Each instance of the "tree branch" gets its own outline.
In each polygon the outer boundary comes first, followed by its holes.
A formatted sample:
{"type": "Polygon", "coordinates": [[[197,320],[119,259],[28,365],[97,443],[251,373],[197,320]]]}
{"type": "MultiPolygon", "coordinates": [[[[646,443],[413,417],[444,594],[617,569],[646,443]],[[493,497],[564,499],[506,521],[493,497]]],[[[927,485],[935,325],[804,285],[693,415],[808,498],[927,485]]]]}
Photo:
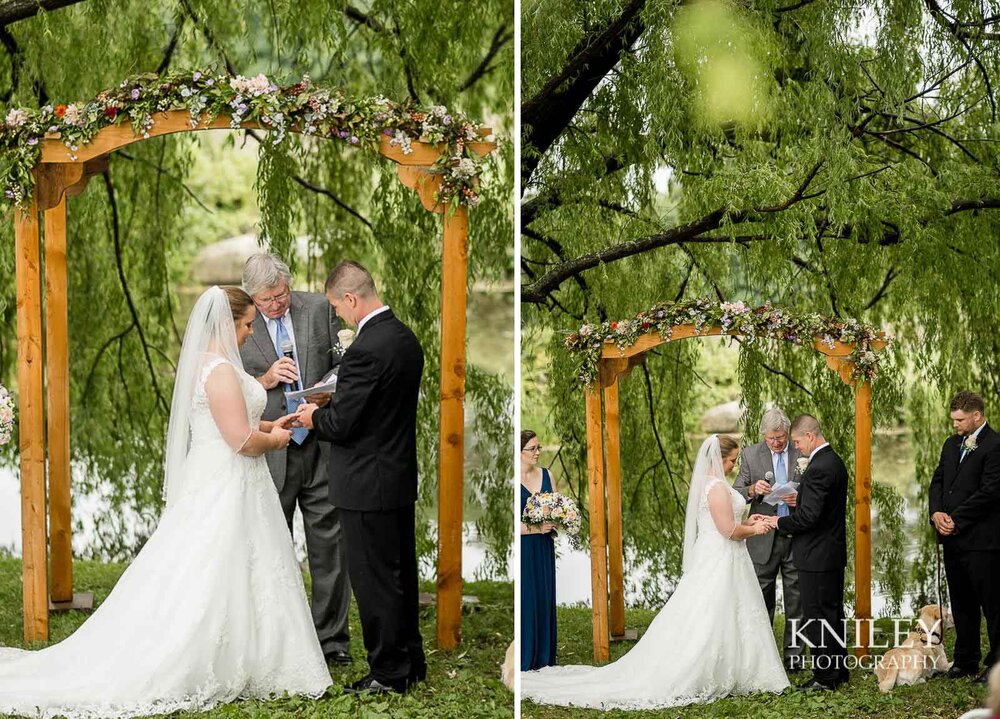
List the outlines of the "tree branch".
{"type": "Polygon", "coordinates": [[[35,16],[40,11],[51,12],[77,3],[82,0],[6,0],[0,4],[0,26],[5,26],[23,19],[35,16]]]}
{"type": "Polygon", "coordinates": [[[507,44],[513,40],[514,36],[513,30],[508,30],[508,25],[505,21],[497,30],[494,35],[489,49],[481,62],[460,87],[458,92],[464,92],[470,88],[486,75],[490,73],[494,68],[489,65],[501,49],[507,44]]]}

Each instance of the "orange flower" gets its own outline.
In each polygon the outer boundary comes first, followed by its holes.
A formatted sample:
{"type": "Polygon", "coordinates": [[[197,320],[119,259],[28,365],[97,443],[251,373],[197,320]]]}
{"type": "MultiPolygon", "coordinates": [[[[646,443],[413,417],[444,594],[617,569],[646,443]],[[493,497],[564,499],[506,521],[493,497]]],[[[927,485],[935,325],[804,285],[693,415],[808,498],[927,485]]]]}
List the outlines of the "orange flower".
{"type": "Polygon", "coordinates": [[[57,116],[61,118],[64,116],[67,110],[67,106],[65,104],[57,105],[54,111],[57,116]]]}

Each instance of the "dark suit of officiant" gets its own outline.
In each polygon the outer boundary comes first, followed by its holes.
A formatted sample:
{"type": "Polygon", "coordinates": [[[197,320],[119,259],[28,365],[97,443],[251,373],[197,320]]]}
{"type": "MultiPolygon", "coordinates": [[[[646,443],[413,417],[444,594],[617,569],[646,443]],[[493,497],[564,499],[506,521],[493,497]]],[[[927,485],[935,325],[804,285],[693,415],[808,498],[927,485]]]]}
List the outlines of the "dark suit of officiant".
{"type": "Polygon", "coordinates": [[[802,632],[814,646],[809,649],[813,660],[813,679],[829,686],[836,686],[848,679],[844,630],[844,612],[843,605],[845,570],[847,562],[846,537],[846,514],[848,474],[844,463],[828,444],[813,453],[802,477],[795,512],[778,520],[778,531],[792,535],[792,549],[799,572],[803,619],[807,623],[802,632]]]}
{"type": "Polygon", "coordinates": [[[962,669],[978,669],[981,653],[981,613],[985,616],[990,649],[985,658],[986,668],[1000,660],[1000,436],[987,424],[978,432],[976,449],[962,456],[963,435],[954,435],[946,440],[929,488],[929,514],[944,512],[952,517],[956,532],[949,536],[938,536],[943,548],[945,568],[956,632],[954,665],[962,669]]]}
{"type": "MultiPolygon", "coordinates": [[[[327,466],[330,445],[317,439],[314,432],[309,431],[301,445],[291,441],[287,448],[266,453],[266,458],[290,531],[297,502],[303,515],[309,567],[312,583],[312,615],[322,649],[328,655],[336,651],[349,652],[348,614],[351,592],[347,568],[342,526],[338,510],[329,501],[327,489],[327,466]]],[[[341,324],[324,296],[316,293],[292,292],[287,315],[291,321],[299,372],[304,387],[316,385],[341,359],[333,350],[341,324]]],[[[258,311],[253,326],[254,332],[241,349],[244,368],[251,376],[261,377],[278,358],[266,317],[258,311]]],[[[286,414],[285,385],[280,384],[267,392],[267,405],[261,418],[273,421],[286,414]]]]}
{"type": "MultiPolygon", "coordinates": [[[[777,577],[780,571],[785,609],[785,621],[783,639],[783,655],[786,668],[801,669],[802,664],[794,658],[802,656],[804,647],[793,641],[791,619],[802,620],[801,598],[791,536],[774,532],[746,538],[746,546],[751,558],[772,625],[775,613],[777,577]]],[[[740,470],[733,486],[750,504],[749,514],[778,515],[778,506],[766,503],[760,495],[749,497],[749,489],[769,472],[775,477],[775,462],[772,451],[764,441],[746,447],[741,454],[740,470]]],[[[799,453],[790,440],[782,457],[788,482],[802,482],[796,470],[799,453]]],[[[774,484],[778,481],[774,477],[769,483],[774,484]]],[[[789,508],[789,514],[794,513],[794,508],[789,508]]]]}
{"type": "Polygon", "coordinates": [[[329,407],[317,409],[312,418],[318,435],[331,442],[329,485],[330,500],[340,508],[346,536],[350,576],[358,606],[371,675],[387,686],[425,677],[426,665],[418,621],[418,582],[415,540],[415,506],[418,482],[416,435],[417,403],[424,361],[422,349],[412,331],[387,310],[366,319],[341,361],[337,390],[329,407]]]}

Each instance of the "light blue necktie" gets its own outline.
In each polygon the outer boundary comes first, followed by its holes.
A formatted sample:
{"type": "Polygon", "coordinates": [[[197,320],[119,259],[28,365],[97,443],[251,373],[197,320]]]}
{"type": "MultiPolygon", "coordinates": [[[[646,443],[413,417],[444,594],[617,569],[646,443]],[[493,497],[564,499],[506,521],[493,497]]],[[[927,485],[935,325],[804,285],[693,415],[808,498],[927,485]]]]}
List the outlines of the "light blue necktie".
{"type": "MultiPolygon", "coordinates": [[[[780,486],[787,483],[787,474],[784,462],[783,453],[778,453],[776,463],[776,485],[780,486]]],[[[789,508],[785,502],[779,502],[777,506],[777,515],[780,517],[787,517],[790,513],[789,508]]]]}
{"type": "MultiPolygon", "coordinates": [[[[279,358],[284,356],[281,348],[283,344],[291,341],[282,320],[276,319],[275,348],[279,358]]],[[[304,442],[309,431],[305,426],[291,429],[291,437],[293,441],[300,445],[304,442]]],[[[304,401],[303,399],[293,400],[286,398],[286,413],[293,413],[304,401]]],[[[297,389],[302,389],[301,373],[297,382],[297,389]]],[[[297,360],[296,362],[296,370],[299,370],[297,360]]]]}

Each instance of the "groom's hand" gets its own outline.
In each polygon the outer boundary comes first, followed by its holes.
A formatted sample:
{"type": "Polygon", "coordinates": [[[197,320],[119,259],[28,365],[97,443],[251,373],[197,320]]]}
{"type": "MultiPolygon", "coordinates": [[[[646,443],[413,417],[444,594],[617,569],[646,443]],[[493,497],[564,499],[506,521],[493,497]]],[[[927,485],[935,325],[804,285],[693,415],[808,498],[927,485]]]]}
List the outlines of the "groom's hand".
{"type": "Polygon", "coordinates": [[[296,419],[296,426],[305,427],[309,429],[313,429],[313,414],[318,407],[316,404],[307,403],[299,406],[296,419]]]}

